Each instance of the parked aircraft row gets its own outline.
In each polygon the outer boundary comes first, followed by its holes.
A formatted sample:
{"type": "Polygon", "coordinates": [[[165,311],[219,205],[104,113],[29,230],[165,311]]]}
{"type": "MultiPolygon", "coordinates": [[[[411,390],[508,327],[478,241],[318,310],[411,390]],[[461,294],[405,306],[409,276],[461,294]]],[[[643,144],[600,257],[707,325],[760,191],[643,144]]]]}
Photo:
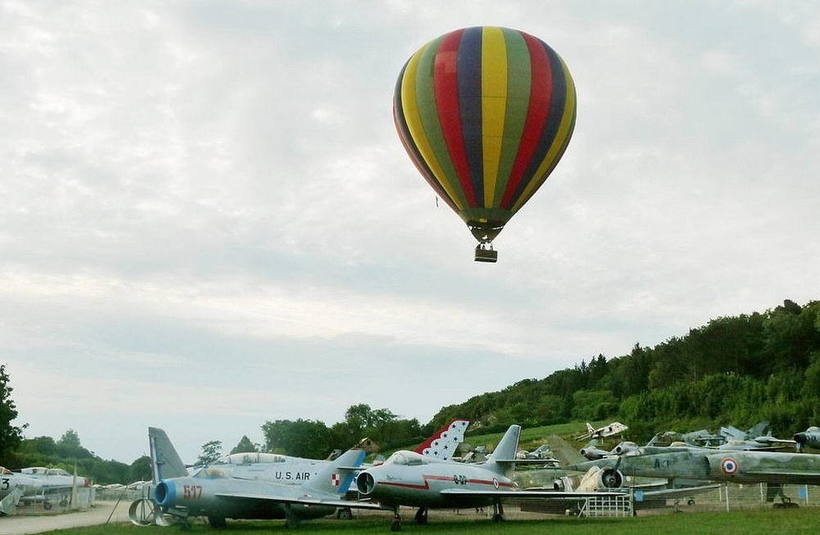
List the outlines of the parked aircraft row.
{"type": "MultiPolygon", "coordinates": [[[[143,524],[173,520],[186,522],[190,516],[206,516],[213,527],[224,526],[227,518],[284,519],[291,528],[303,520],[329,515],[340,509],[384,509],[394,511],[391,530],[401,530],[400,505],[417,507],[416,522],[424,525],[430,508],[494,507],[493,521],[503,520],[503,502],[509,499],[524,500],[557,500],[569,502],[602,495],[599,491],[566,492],[549,489],[519,489],[511,478],[515,464],[523,461],[516,458],[521,427],[513,424],[507,431],[485,463],[468,464],[442,458],[426,447],[419,451],[397,451],[381,464],[368,467],[361,465],[366,453],[359,449],[349,450],[333,461],[313,461],[290,457],[279,462],[284,470],[287,464],[300,477],[282,478],[270,477],[270,471],[259,471],[254,479],[240,477],[240,472],[231,472],[218,465],[203,467],[189,475],[163,431],[152,428],[150,442],[156,473],[162,477],[155,487],[153,499],[160,511],[141,501],[131,505],[132,521],[143,524]],[[344,499],[354,478],[358,494],[364,500],[344,499]]],[[[622,490],[612,490],[604,494],[623,495],[622,490]]],[[[248,467],[263,463],[249,462],[248,467]]]]}
{"type": "MultiPolygon", "coordinates": [[[[564,470],[580,472],[579,476],[564,475],[556,478],[553,486],[520,489],[512,477],[515,465],[535,462],[547,467],[557,461],[546,444],[531,453],[517,449],[521,427],[512,425],[492,453],[479,463],[456,462],[451,457],[464,437],[468,420],[453,420],[414,451],[398,451],[376,466],[363,465],[364,451],[357,449],[350,450],[331,462],[264,453],[236,454],[189,473],[163,430],[149,429],[149,440],[156,479],[152,503],[136,502],[131,507],[132,520],[142,524],[153,523],[187,522],[191,516],[206,516],[212,526],[224,526],[228,518],[284,518],[291,527],[303,520],[333,514],[350,518],[352,509],[384,509],[393,511],[392,530],[402,529],[398,506],[416,506],[415,522],[426,524],[429,510],[493,506],[493,520],[503,519],[503,502],[510,499],[559,502],[563,507],[590,498],[639,490],[643,500],[692,499],[696,494],[714,489],[716,481],[759,482],[770,484],[769,498],[779,494],[783,500],[782,483],[820,484],[820,455],[751,451],[731,443],[753,440],[761,449],[782,441],[763,434],[765,423],[744,432],[731,427],[721,428],[722,444],[713,448],[679,442],[665,447],[655,445],[658,435],[646,447],[623,441],[610,451],[583,449],[580,454],[597,459],[588,463],[579,458],[566,463],[564,470]]],[[[628,428],[615,422],[597,430],[588,425],[588,436],[614,436],[628,428]]],[[[802,443],[810,445],[815,428],[808,429],[802,443]]],[[[689,434],[695,443],[706,431],[689,434]]]]}
{"type": "Polygon", "coordinates": [[[600,470],[599,480],[608,488],[621,488],[626,484],[627,476],[649,478],[663,478],[671,481],[682,480],[697,484],[704,482],[765,483],[768,489],[767,497],[769,501],[780,496],[782,506],[793,506],[782,490],[783,484],[820,484],[820,455],[775,451],[791,446],[820,446],[820,429],[811,426],[807,431],[795,434],[795,440],[785,440],[772,437],[771,433],[763,434],[769,422],[762,422],[745,432],[731,426],[722,427],[716,436],[723,438],[723,443],[716,443],[706,430],[686,434],[681,437],[687,442],[674,441],[668,446],[655,445],[663,435],[669,437],[670,433],[656,435],[646,446],[639,446],[633,442],[622,442],[609,451],[587,446],[580,453],[590,461],[572,464],[566,469],[581,471],[600,470]],[[702,440],[708,436],[707,446],[702,440]]]}

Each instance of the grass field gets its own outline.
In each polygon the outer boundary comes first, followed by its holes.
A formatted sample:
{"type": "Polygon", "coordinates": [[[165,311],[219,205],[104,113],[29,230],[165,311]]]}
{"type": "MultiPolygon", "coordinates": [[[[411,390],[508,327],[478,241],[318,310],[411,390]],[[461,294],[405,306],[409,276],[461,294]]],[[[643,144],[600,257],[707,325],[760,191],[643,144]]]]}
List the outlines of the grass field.
{"type": "MultiPolygon", "coordinates": [[[[437,521],[435,512],[431,512],[430,524],[423,526],[413,525],[411,517],[405,519],[402,532],[429,535],[475,533],[515,535],[551,533],[550,535],[601,533],[608,535],[631,534],[716,533],[722,535],[739,534],[816,533],[820,525],[820,508],[802,508],[797,510],[773,510],[741,511],[729,513],[696,513],[664,514],[623,519],[587,519],[546,517],[542,520],[513,520],[495,524],[486,519],[454,520],[437,521]]],[[[348,521],[326,519],[303,523],[296,532],[311,535],[330,534],[389,534],[389,517],[371,517],[348,521]]],[[[282,521],[267,522],[231,522],[225,530],[216,530],[200,523],[194,524],[188,534],[197,535],[225,533],[232,535],[258,535],[268,532],[289,532],[282,521]]],[[[180,532],[179,528],[139,527],[128,525],[113,525],[49,532],[53,535],[157,535],[180,532]]]]}

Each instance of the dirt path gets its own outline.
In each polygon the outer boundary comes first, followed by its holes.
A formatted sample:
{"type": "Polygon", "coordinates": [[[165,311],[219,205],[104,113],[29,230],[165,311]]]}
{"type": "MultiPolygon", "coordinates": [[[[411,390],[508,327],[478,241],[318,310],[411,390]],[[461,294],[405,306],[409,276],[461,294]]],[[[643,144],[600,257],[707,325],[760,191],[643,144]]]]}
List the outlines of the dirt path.
{"type": "MultiPolygon", "coordinates": [[[[0,518],[0,532],[4,535],[19,535],[40,533],[53,530],[104,524],[108,518],[116,502],[96,502],[95,507],[87,511],[62,514],[30,516],[23,515],[0,518]]],[[[128,522],[128,508],[131,502],[121,501],[111,519],[112,523],[128,522]]]]}

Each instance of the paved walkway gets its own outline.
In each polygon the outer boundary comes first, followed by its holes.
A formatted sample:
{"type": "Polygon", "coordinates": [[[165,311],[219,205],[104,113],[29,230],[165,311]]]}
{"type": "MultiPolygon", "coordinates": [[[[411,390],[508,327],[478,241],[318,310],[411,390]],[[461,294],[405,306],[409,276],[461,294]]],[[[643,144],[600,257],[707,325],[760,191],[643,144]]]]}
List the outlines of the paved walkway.
{"type": "MultiPolygon", "coordinates": [[[[109,502],[96,502],[95,507],[87,511],[48,515],[20,515],[5,517],[0,517],[0,532],[4,535],[20,535],[40,533],[53,530],[104,524],[108,518],[116,502],[109,502]]],[[[114,514],[111,519],[112,523],[128,522],[128,508],[131,502],[123,500],[119,503],[114,514]]]]}

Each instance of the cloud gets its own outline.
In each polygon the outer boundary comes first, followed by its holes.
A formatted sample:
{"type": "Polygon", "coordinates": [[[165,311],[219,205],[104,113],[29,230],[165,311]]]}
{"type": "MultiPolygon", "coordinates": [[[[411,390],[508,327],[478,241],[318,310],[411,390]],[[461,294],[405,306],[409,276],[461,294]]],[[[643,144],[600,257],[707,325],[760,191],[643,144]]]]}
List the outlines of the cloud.
{"type": "Polygon", "coordinates": [[[361,400],[425,420],[440,406],[530,376],[540,376],[599,352],[612,356],[677,335],[715,316],[766,309],[788,297],[803,302],[815,298],[820,221],[817,217],[820,71],[811,31],[817,8],[748,3],[690,6],[518,2],[323,4],[239,2],[127,2],[102,6],[77,1],[52,5],[0,2],[0,175],[0,335],[20,408],[33,433],[60,435],[68,421],[99,454],[126,459],[143,451],[145,425],[158,421],[194,455],[205,425],[229,437],[253,433],[266,417],[340,418],[346,406],[361,400]],[[459,218],[436,200],[407,158],[394,132],[390,107],[396,76],[408,56],[434,36],[461,26],[490,23],[520,28],[546,39],[565,59],[577,83],[579,112],[575,136],[557,170],[499,237],[500,262],[490,266],[473,263],[471,238],[459,218]],[[104,426],[127,426],[126,438],[114,445],[104,426]],[[395,393],[396,376],[413,382],[413,394],[395,393]],[[363,390],[357,381],[364,369],[371,380],[363,390]]]}

